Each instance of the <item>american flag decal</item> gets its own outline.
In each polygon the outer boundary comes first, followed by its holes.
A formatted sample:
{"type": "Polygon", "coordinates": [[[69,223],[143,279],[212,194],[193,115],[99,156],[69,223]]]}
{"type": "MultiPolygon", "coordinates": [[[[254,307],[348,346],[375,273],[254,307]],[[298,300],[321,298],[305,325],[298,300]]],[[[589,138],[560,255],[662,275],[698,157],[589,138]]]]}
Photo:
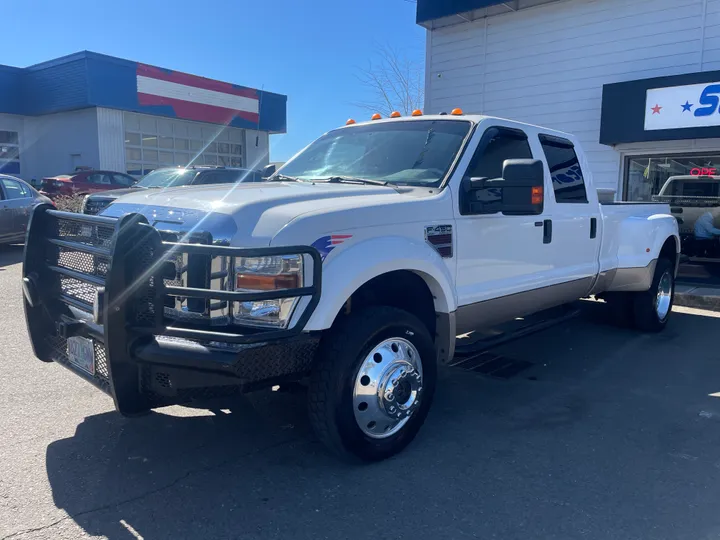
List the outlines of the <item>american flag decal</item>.
{"type": "Polygon", "coordinates": [[[345,235],[335,234],[318,238],[311,246],[315,248],[319,251],[322,260],[324,261],[328,254],[336,247],[352,237],[352,235],[345,235]]]}
{"type": "Polygon", "coordinates": [[[220,124],[227,124],[237,117],[256,123],[259,121],[259,98],[257,90],[174,71],[166,70],[138,63],[136,75],[138,103],[143,106],[165,106],[171,108],[177,118],[220,124]]]}

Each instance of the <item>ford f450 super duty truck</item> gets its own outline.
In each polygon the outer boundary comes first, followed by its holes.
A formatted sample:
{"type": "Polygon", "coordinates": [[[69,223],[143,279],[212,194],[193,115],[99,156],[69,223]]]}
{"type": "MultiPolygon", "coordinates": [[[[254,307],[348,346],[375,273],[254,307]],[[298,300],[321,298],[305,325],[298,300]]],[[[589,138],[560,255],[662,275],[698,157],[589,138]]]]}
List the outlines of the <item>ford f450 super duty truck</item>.
{"type": "Polygon", "coordinates": [[[225,186],[201,186],[124,196],[96,216],[60,212],[47,205],[35,209],[27,235],[23,283],[27,324],[35,355],[42,361],[59,363],[112,397],[119,413],[131,416],[162,406],[309,378],[309,414],[318,437],[340,455],[375,461],[397,453],[416,436],[430,409],[436,384],[437,364],[452,360],[456,336],[592,295],[619,306],[640,331],[662,331],[671,312],[679,249],[678,226],[665,204],[599,204],[585,155],[573,135],[499,118],[454,114],[384,119],[350,125],[328,132],[291,159],[266,182],[225,186]]]}

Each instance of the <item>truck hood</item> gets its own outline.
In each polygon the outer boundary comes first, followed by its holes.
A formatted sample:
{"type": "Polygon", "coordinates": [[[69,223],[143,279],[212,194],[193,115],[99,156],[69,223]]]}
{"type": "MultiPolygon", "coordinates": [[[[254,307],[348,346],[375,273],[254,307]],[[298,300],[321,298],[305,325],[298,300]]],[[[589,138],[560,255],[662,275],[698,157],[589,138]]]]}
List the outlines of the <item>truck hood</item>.
{"type": "MultiPolygon", "coordinates": [[[[163,190],[134,190],[103,210],[102,215],[118,216],[133,212],[142,213],[156,228],[188,233],[191,228],[194,232],[210,233],[216,242],[251,247],[267,246],[275,235],[291,221],[300,215],[323,208],[335,210],[339,208],[365,207],[412,197],[408,194],[402,194],[391,187],[366,185],[289,182],[273,182],[207,186],[188,186],[163,190]]],[[[421,190],[409,189],[414,193],[421,190]]]]}

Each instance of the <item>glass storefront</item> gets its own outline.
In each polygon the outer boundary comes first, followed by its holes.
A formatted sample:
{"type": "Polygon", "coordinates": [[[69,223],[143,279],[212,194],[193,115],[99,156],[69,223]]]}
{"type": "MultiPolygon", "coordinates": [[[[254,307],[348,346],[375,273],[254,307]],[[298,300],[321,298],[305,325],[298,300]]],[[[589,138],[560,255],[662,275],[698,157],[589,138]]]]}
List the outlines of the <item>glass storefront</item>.
{"type": "Polygon", "coordinates": [[[678,221],[683,255],[679,279],[686,277],[688,281],[712,281],[720,283],[720,153],[709,153],[632,156],[626,158],[623,200],[632,201],[655,201],[669,203],[672,213],[678,221]]]}

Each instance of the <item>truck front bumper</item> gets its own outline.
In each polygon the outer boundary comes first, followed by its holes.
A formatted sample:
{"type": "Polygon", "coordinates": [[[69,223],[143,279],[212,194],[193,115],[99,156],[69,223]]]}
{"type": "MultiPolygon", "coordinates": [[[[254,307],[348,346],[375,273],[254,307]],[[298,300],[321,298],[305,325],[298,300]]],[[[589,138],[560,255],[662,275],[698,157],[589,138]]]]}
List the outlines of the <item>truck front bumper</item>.
{"type": "Polygon", "coordinates": [[[59,212],[44,204],[34,211],[27,236],[23,274],[26,321],[35,355],[44,362],[58,362],[111,396],[121,414],[134,415],[155,407],[186,402],[193,399],[242,392],[301,377],[309,371],[319,339],[317,335],[301,332],[319,301],[321,286],[321,261],[316,249],[304,246],[248,249],[212,245],[212,238],[203,237],[203,243],[164,242],[161,234],[137,214],[116,218],[59,212]],[[256,257],[299,254],[308,261],[311,284],[299,288],[259,292],[238,292],[212,288],[212,279],[218,278],[212,261],[223,258],[227,272],[232,272],[235,257],[256,257]],[[167,306],[179,299],[195,311],[206,314],[214,309],[225,309],[237,302],[253,302],[278,298],[298,298],[297,309],[304,309],[290,329],[262,329],[239,326],[230,317],[223,325],[207,317],[169,318],[167,306]],[[173,261],[180,255],[188,255],[195,277],[178,282],[173,261]],[[205,283],[197,281],[198,268],[207,270],[205,283]]]}

